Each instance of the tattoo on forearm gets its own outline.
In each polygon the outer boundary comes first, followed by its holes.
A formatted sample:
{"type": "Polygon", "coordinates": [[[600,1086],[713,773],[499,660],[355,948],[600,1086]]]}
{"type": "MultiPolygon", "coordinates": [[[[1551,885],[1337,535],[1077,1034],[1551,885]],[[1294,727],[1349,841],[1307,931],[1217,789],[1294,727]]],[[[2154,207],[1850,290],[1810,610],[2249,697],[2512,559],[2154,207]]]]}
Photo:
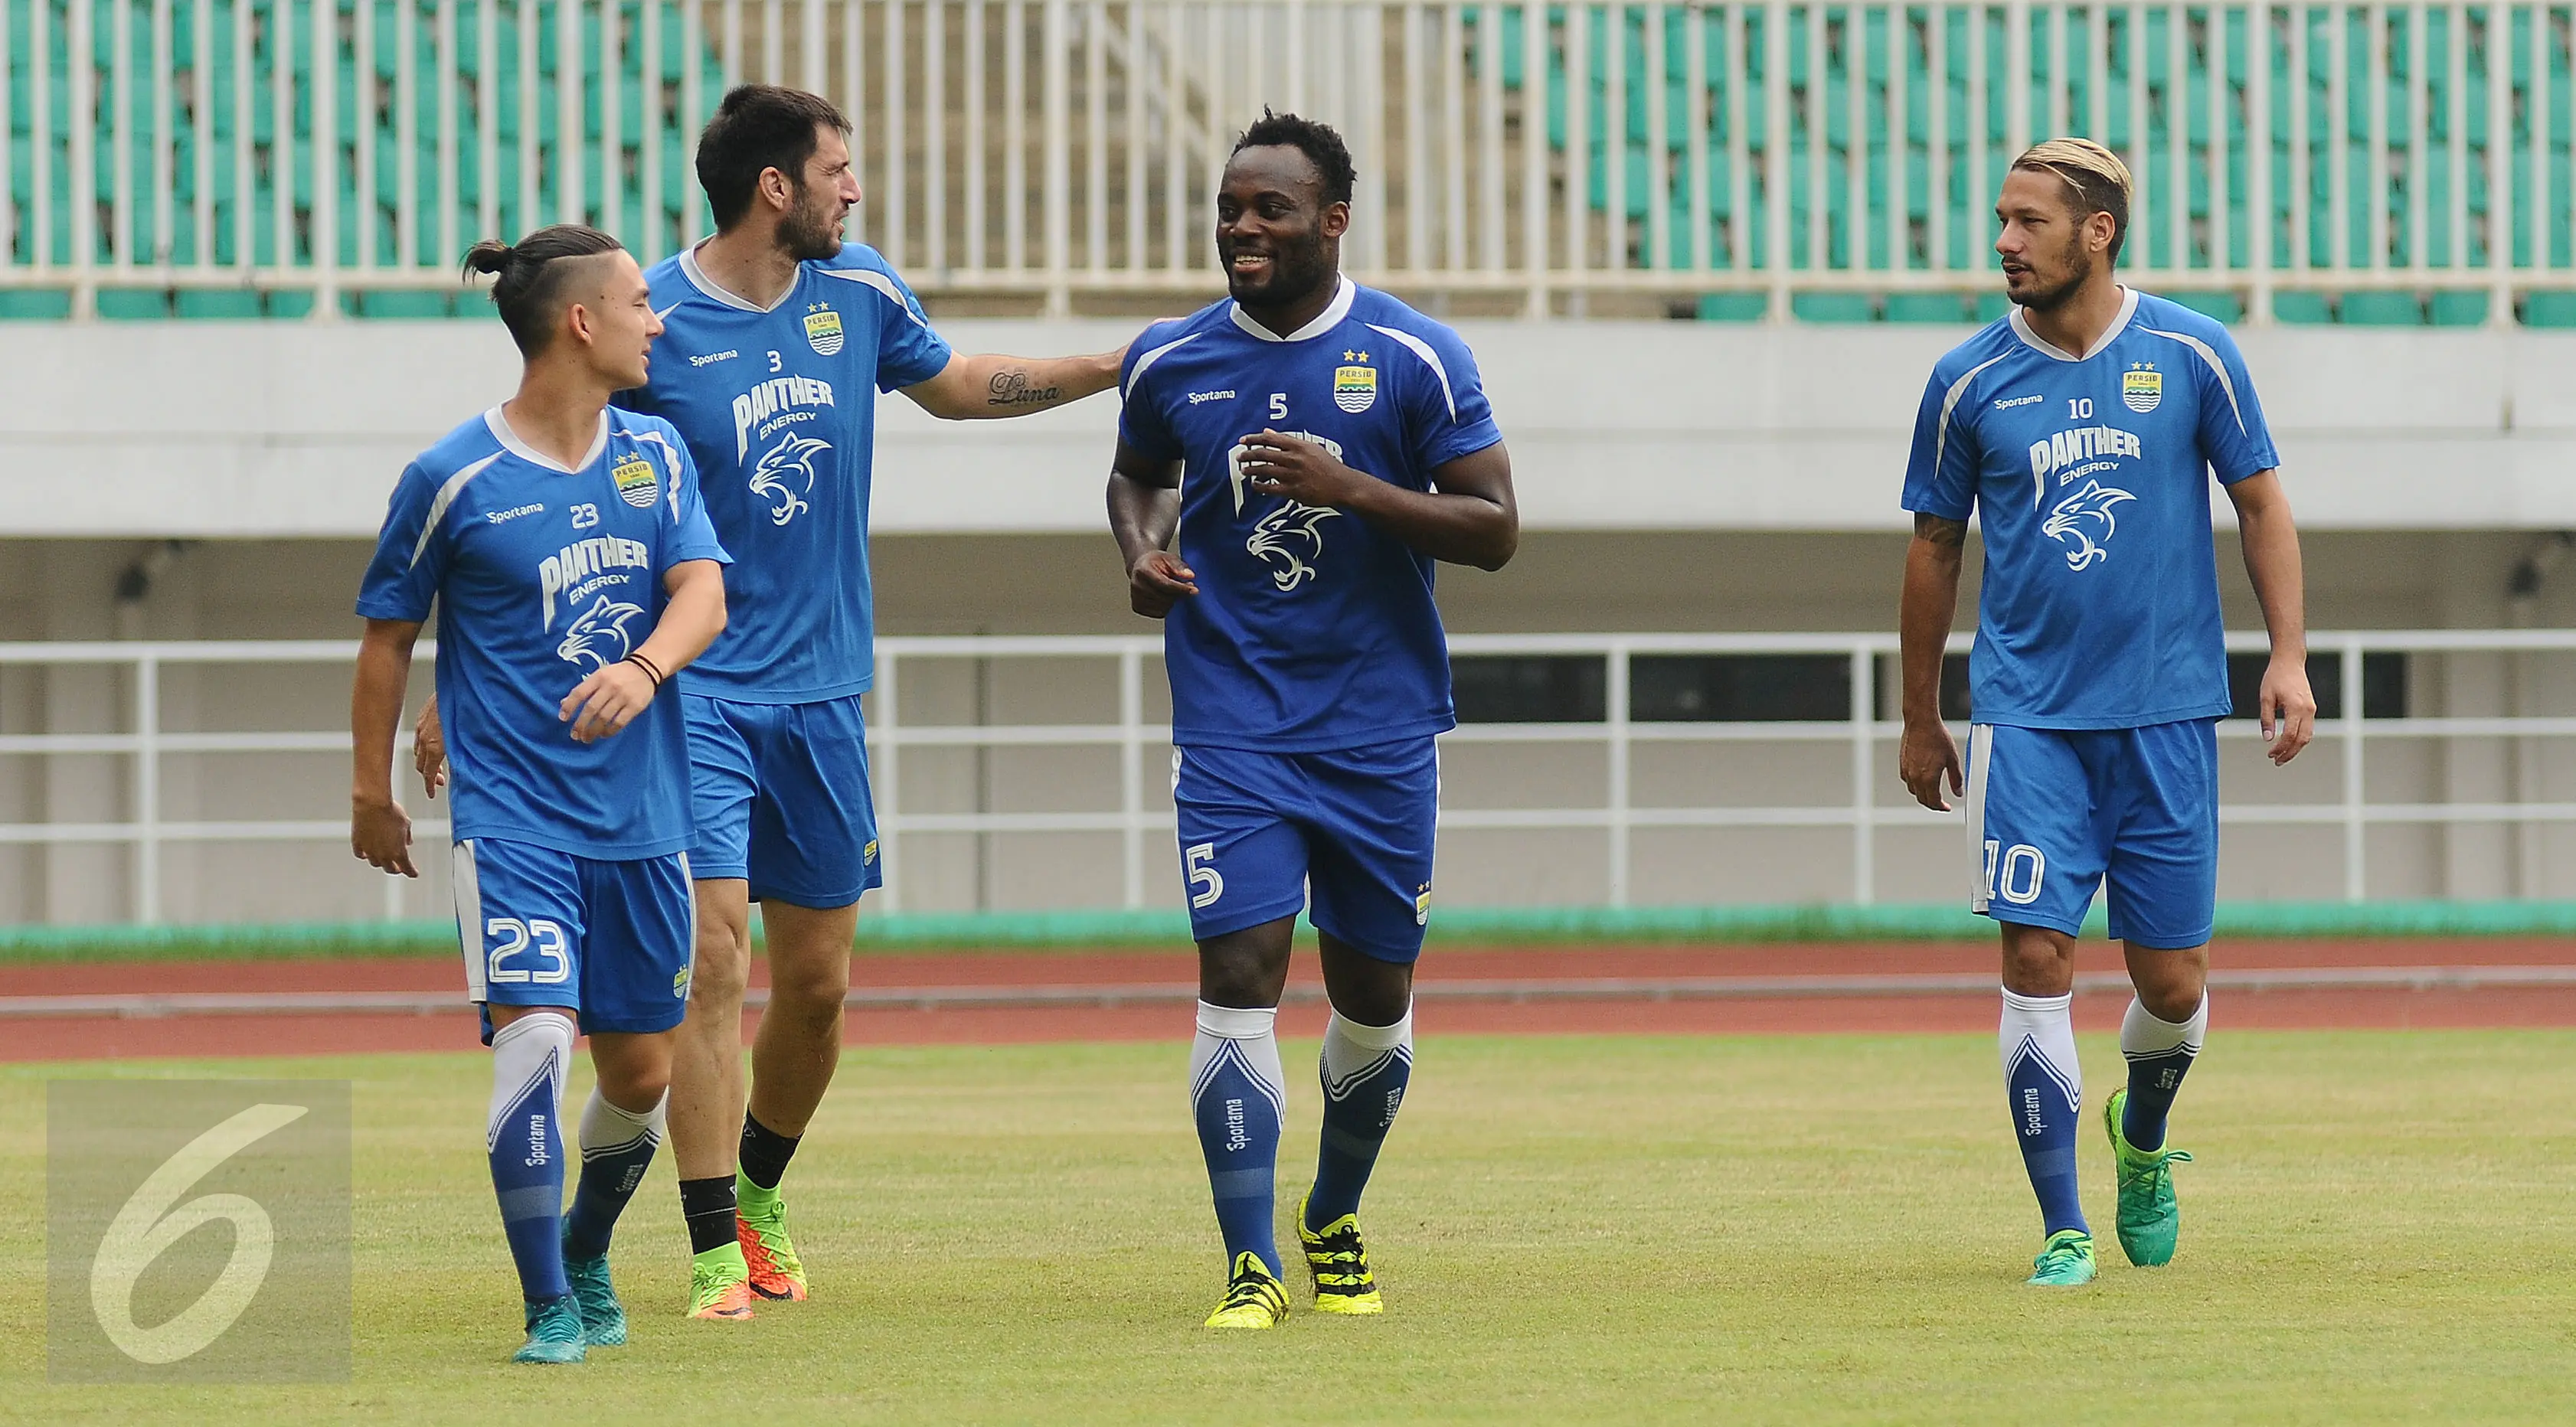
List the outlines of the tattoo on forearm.
{"type": "Polygon", "coordinates": [[[1966,522],[1917,512],[1914,521],[1914,533],[1916,537],[1941,546],[1963,546],[1967,528],[1966,522]]]}
{"type": "Polygon", "coordinates": [[[1062,389],[1056,386],[1034,387],[1024,369],[1008,369],[995,374],[988,382],[988,405],[999,407],[1017,407],[1050,404],[1061,399],[1062,389]]]}

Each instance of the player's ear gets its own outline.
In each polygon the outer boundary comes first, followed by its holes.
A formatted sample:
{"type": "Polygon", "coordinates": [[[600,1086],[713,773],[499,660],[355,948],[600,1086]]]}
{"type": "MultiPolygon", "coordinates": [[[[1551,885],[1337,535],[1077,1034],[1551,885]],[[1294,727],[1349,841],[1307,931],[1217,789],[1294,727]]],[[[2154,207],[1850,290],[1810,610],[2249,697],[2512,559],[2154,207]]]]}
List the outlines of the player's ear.
{"type": "Polygon", "coordinates": [[[563,329],[576,341],[585,347],[591,345],[596,338],[597,325],[591,305],[577,301],[566,304],[563,329]]]}
{"type": "Polygon", "coordinates": [[[1350,205],[1346,200],[1326,203],[1320,218],[1320,231],[1325,238],[1338,240],[1347,232],[1351,218],[1350,205]]]}
{"type": "Polygon", "coordinates": [[[775,167],[768,167],[761,172],[757,185],[759,195],[783,213],[794,208],[796,182],[787,173],[775,167]]]}

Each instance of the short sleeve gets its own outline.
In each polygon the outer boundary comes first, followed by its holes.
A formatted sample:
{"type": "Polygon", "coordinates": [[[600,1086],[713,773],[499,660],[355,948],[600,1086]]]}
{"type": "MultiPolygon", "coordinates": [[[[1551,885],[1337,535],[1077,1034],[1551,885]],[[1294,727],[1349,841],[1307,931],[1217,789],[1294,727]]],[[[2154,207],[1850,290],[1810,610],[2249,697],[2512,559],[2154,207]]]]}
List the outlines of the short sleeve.
{"type": "Polygon", "coordinates": [[[1146,387],[1145,372],[1154,359],[1175,344],[1148,340],[1159,335],[1150,330],[1131,345],[1122,358],[1120,389],[1122,401],[1119,425],[1119,440],[1130,449],[1158,460],[1180,459],[1184,454],[1176,434],[1171,429],[1162,408],[1146,387]]]}
{"type": "Polygon", "coordinates": [[[2198,434],[2204,455],[2221,483],[2231,485],[2279,465],[2279,458],[2247,368],[2232,336],[2219,328],[2208,342],[2186,338],[2185,345],[2191,347],[2199,392],[2198,434]]]}
{"type": "Polygon", "coordinates": [[[1945,381],[1937,368],[1926,388],[1918,414],[1903,491],[1903,508],[1918,513],[1961,522],[1969,519],[1974,503],[1979,447],[1955,401],[1965,380],[1945,381]]]}
{"type": "Polygon", "coordinates": [[[364,618],[426,623],[453,553],[453,538],[443,527],[446,504],[440,485],[416,462],[406,468],[392,495],[374,554],[363,576],[355,613],[364,618]]]}
{"type": "Polygon", "coordinates": [[[926,381],[944,371],[953,356],[951,347],[931,326],[916,297],[901,279],[888,270],[865,269],[867,285],[876,291],[879,327],[877,385],[881,391],[889,392],[926,381]]]}
{"type": "Polygon", "coordinates": [[[708,559],[725,565],[733,562],[714,531],[704,503],[700,479],[685,443],[671,430],[665,438],[655,443],[669,474],[669,495],[660,505],[660,548],[663,554],[659,569],[664,572],[681,562],[708,559]]]}
{"type": "Polygon", "coordinates": [[[1503,440],[1482,387],[1480,372],[1465,342],[1443,327],[1422,335],[1382,327],[1379,331],[1411,351],[1424,367],[1405,383],[1403,392],[1407,447],[1418,469],[1425,475],[1448,462],[1499,443],[1503,440]]]}

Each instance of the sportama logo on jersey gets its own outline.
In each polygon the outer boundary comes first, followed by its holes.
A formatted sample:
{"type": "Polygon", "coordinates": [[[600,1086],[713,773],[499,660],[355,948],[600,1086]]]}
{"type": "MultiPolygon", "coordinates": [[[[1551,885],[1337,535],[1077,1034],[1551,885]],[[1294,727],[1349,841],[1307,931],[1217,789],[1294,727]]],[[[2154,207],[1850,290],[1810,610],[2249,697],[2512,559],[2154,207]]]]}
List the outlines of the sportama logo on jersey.
{"type": "Polygon", "coordinates": [[[630,506],[640,509],[648,509],[654,505],[659,495],[658,478],[651,464],[639,453],[630,453],[613,466],[611,475],[620,496],[630,506]]]}
{"type": "Polygon", "coordinates": [[[840,315],[828,306],[818,303],[811,306],[803,319],[804,329],[810,345],[818,355],[834,356],[843,350],[845,335],[840,315]]]}
{"type": "Polygon", "coordinates": [[[2160,405],[2163,385],[2162,373],[2154,369],[2151,364],[2138,364],[2123,374],[2122,401],[2130,410],[2141,414],[2150,413],[2160,405]]]}
{"type": "Polygon", "coordinates": [[[1334,383],[1334,400],[1339,409],[1349,414],[1361,414],[1372,408],[1377,396],[1377,372],[1366,364],[1369,355],[1364,351],[1345,351],[1344,361],[1357,364],[1337,367],[1334,383]]]}

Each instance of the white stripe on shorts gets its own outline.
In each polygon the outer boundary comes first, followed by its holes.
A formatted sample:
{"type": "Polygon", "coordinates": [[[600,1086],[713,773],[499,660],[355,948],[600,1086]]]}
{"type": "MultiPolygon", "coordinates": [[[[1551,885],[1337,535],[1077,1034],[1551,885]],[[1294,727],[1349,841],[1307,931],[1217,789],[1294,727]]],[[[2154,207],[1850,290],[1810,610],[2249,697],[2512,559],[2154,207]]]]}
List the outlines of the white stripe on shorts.
{"type": "Polygon", "coordinates": [[[484,924],[473,840],[461,840],[453,845],[451,886],[459,930],[469,1001],[480,1004],[488,999],[484,924]]]}
{"type": "Polygon", "coordinates": [[[1971,912],[1981,914],[1989,910],[1988,871],[1986,864],[1985,811],[1987,784],[1992,762],[1993,725],[1971,724],[1968,754],[1969,765],[1963,809],[1967,833],[1971,876],[1971,912]]]}

